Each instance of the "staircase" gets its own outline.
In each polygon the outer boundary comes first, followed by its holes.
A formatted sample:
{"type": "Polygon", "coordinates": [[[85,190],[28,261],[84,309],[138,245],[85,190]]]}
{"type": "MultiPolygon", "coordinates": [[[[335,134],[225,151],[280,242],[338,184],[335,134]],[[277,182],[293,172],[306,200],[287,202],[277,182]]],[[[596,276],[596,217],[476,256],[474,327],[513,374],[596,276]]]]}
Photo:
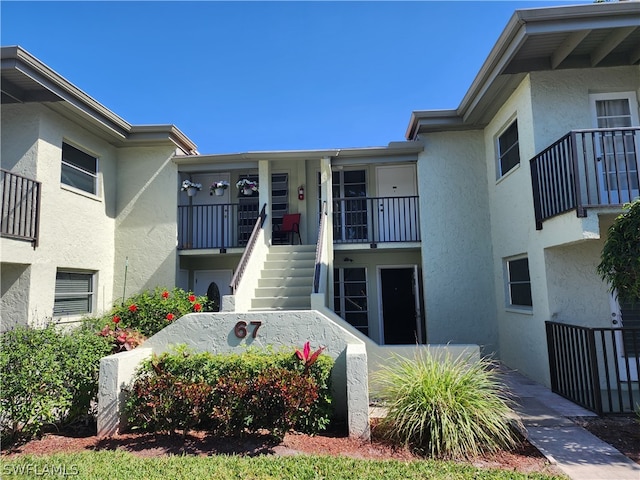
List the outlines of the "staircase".
{"type": "Polygon", "coordinates": [[[315,264],[315,245],[278,246],[271,246],[259,278],[252,303],[251,311],[278,310],[310,310],[310,296],[313,284],[315,264]]]}

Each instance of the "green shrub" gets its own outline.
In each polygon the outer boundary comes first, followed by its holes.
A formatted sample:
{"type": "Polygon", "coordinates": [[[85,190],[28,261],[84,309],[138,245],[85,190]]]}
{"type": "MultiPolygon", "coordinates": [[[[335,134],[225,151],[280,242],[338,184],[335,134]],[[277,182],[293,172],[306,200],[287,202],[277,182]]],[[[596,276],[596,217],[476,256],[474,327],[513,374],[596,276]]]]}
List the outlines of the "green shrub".
{"type": "Polygon", "coordinates": [[[197,427],[223,434],[236,435],[266,429],[278,436],[292,429],[315,434],[328,426],[331,413],[330,375],[334,360],[321,354],[307,372],[298,358],[290,352],[259,351],[250,349],[242,354],[189,353],[185,351],[154,357],[141,365],[130,391],[126,408],[129,423],[132,428],[167,431],[188,429],[197,427]]]}
{"type": "Polygon", "coordinates": [[[392,441],[436,457],[449,457],[472,456],[484,451],[493,451],[502,447],[512,447],[518,438],[511,424],[516,418],[508,404],[507,391],[497,378],[498,372],[490,360],[484,359],[474,363],[462,357],[437,359],[428,354],[417,354],[414,360],[395,358],[374,377],[381,387],[381,398],[388,408],[388,413],[379,426],[380,432],[392,441]]]}
{"type": "Polygon", "coordinates": [[[29,438],[40,433],[47,426],[69,423],[92,414],[91,405],[97,394],[99,365],[100,358],[110,353],[110,346],[107,340],[86,329],[79,329],[61,333],[53,325],[42,329],[33,329],[25,327],[18,327],[1,335],[0,372],[2,380],[2,394],[0,398],[0,423],[3,441],[10,442],[29,438]]]}
{"type": "Polygon", "coordinates": [[[189,313],[210,311],[210,304],[205,296],[197,296],[190,292],[177,288],[170,290],[162,287],[158,287],[151,291],[145,291],[128,298],[120,306],[115,306],[105,315],[97,319],[93,318],[84,319],[86,324],[100,331],[106,326],[113,328],[127,329],[138,332],[145,337],[150,337],[172,322],[189,313]]]}

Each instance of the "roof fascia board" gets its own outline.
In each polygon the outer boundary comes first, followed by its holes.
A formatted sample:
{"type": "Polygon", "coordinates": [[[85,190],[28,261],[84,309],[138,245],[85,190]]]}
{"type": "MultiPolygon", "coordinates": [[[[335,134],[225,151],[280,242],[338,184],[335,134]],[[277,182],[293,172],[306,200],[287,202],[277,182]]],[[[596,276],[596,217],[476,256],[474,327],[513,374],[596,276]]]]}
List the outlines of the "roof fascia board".
{"type": "MultiPolygon", "coordinates": [[[[613,4],[593,4],[574,6],[548,7],[515,11],[479,71],[455,112],[466,122],[496,79],[503,71],[528,36],[563,31],[568,32],[589,29],[637,26],[640,15],[640,2],[622,2],[613,4]]],[[[413,138],[420,127],[426,125],[424,112],[417,112],[421,115],[412,114],[405,138],[413,138]]],[[[432,128],[437,128],[436,121],[431,121],[432,128]]],[[[445,123],[440,126],[442,130],[447,127],[445,123]]]]}
{"type": "Polygon", "coordinates": [[[387,147],[371,147],[338,149],[302,150],[261,151],[227,154],[219,154],[188,156],[174,156],[174,161],[179,164],[196,164],[250,161],[256,162],[262,160],[274,161],[281,160],[294,160],[301,161],[328,158],[399,157],[397,156],[416,154],[422,151],[424,147],[420,142],[403,142],[391,142],[387,147]]]}
{"type": "Polygon", "coordinates": [[[526,31],[525,27],[521,25],[512,37],[508,44],[501,46],[499,54],[487,61],[474,81],[471,87],[463,99],[458,110],[461,117],[465,120],[471,115],[473,110],[491,87],[496,78],[500,75],[526,40],[526,31]]]}
{"type": "Polygon", "coordinates": [[[258,161],[232,162],[219,162],[203,161],[197,156],[192,157],[184,157],[180,158],[174,157],[173,162],[179,166],[179,171],[193,173],[202,173],[218,171],[230,171],[241,170],[245,171],[256,170],[258,169],[258,161]]]}
{"type": "Polygon", "coordinates": [[[412,112],[409,126],[405,135],[408,138],[412,138],[425,128],[426,130],[439,129],[455,129],[464,127],[463,120],[458,114],[457,110],[427,110],[425,111],[416,111],[412,112]]]}
{"type": "Polygon", "coordinates": [[[148,142],[165,141],[169,140],[188,155],[192,155],[197,154],[196,146],[186,135],[173,125],[132,125],[130,131],[128,140],[132,142],[148,142]]]}
{"type": "Polygon", "coordinates": [[[16,60],[14,68],[21,73],[35,81],[58,96],[62,100],[68,103],[82,112],[101,123],[117,137],[125,138],[131,125],[108,109],[40,61],[20,47],[16,47],[15,52],[16,60]]]}
{"type": "Polygon", "coordinates": [[[89,117],[112,136],[121,144],[143,142],[157,142],[170,141],[187,154],[197,153],[196,146],[188,137],[173,125],[141,125],[135,126],[130,124],[91,97],[19,46],[2,47],[1,51],[2,61],[2,69],[13,69],[32,79],[78,112],[89,117]]]}

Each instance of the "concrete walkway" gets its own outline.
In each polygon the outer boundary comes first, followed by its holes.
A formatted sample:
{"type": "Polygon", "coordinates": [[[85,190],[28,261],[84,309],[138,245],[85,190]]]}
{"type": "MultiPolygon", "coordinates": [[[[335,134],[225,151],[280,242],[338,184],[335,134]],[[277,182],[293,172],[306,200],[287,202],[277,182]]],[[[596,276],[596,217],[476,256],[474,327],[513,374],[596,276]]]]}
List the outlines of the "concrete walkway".
{"type": "Polygon", "coordinates": [[[518,404],[516,410],[525,426],[528,441],[573,480],[640,480],[640,466],[611,446],[577,425],[566,417],[594,416],[595,414],[569,401],[516,372],[505,369],[504,381],[511,390],[518,404]]]}

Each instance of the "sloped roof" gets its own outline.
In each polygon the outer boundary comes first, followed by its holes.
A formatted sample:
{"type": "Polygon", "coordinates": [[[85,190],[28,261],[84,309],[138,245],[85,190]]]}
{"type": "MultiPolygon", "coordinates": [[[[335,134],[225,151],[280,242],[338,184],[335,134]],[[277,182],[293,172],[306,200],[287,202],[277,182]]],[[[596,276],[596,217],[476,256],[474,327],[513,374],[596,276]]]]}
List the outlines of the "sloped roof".
{"type": "Polygon", "coordinates": [[[53,110],[71,120],[80,123],[97,135],[116,146],[139,144],[154,144],[171,142],[188,154],[196,153],[196,145],[174,125],[132,125],[105,107],[19,46],[9,46],[0,48],[1,66],[1,104],[40,102],[44,103],[53,110]]]}
{"type": "Polygon", "coordinates": [[[419,133],[448,130],[483,128],[512,93],[527,73],[534,71],[576,68],[591,68],[634,65],[640,64],[640,1],[624,1],[615,3],[599,3],[583,5],[518,10],[513,14],[457,109],[447,110],[422,110],[412,112],[406,135],[406,139],[414,139],[419,133]]]}

